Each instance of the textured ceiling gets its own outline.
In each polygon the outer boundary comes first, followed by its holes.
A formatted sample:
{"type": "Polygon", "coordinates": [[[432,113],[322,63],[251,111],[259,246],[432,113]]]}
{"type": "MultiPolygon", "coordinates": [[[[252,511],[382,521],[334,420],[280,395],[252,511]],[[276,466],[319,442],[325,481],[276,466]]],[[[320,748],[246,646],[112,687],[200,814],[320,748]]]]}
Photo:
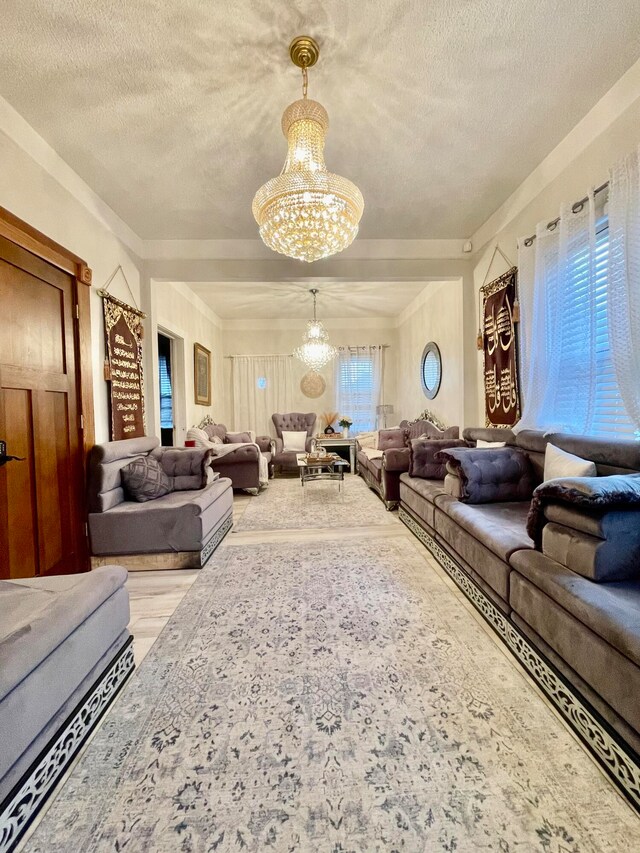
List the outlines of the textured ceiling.
{"type": "Polygon", "coordinates": [[[190,283],[190,287],[221,319],[309,319],[312,313],[312,298],[308,291],[312,285],[319,289],[317,301],[319,319],[325,320],[333,318],[396,318],[427,285],[423,282],[388,282],[382,283],[325,281],[309,283],[237,282],[232,283],[206,282],[190,283]]]}
{"type": "Polygon", "coordinates": [[[245,238],[257,235],[250,208],[254,190],[281,170],[286,147],[278,125],[283,108],[300,94],[298,71],[288,62],[287,47],[292,36],[307,31],[321,44],[320,64],[310,71],[310,95],[325,104],[331,121],[326,153],[329,168],[354,180],[363,191],[366,205],[360,235],[369,238],[432,238],[469,236],[640,55],[640,0],[374,0],[134,0],[3,0],[0,30],[0,92],[82,177],[143,238],[245,238]]]}

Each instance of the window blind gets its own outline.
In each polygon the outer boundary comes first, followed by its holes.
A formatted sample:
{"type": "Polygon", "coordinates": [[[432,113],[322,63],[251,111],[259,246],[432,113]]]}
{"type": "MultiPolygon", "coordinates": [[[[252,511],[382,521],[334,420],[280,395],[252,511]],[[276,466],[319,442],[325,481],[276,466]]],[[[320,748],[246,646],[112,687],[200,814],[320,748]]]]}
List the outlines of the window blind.
{"type": "Polygon", "coordinates": [[[571,424],[576,412],[587,413],[587,434],[603,436],[632,435],[634,429],[621,397],[611,355],[608,324],[607,295],[609,248],[608,220],[605,215],[597,222],[595,246],[583,239],[579,245],[568,245],[568,275],[561,315],[562,331],[561,378],[555,400],[553,419],[561,423],[571,424]],[[591,340],[584,340],[584,312],[593,312],[595,320],[591,325],[591,340]]]}
{"type": "Polygon", "coordinates": [[[159,354],[159,373],[160,395],[160,424],[162,429],[173,429],[173,416],[172,393],[171,383],[166,356],[163,354],[159,354]]]}
{"type": "Polygon", "coordinates": [[[339,370],[338,379],[340,387],[340,398],[348,400],[349,411],[340,413],[351,417],[353,421],[352,431],[356,433],[368,431],[375,429],[375,422],[372,418],[372,399],[374,392],[374,378],[373,359],[367,354],[352,354],[348,359],[342,360],[339,364],[339,370]]]}

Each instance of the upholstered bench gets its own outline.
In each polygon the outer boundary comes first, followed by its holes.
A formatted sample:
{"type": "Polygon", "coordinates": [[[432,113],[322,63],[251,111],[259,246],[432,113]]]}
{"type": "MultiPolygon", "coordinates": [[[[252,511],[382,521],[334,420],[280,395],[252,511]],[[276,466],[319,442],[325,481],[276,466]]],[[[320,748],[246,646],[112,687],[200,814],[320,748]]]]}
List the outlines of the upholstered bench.
{"type": "Polygon", "coordinates": [[[129,621],[129,598],[125,586],[127,572],[119,566],[108,566],[87,574],[0,581],[0,851],[11,850],[115,696],[134,666],[131,639],[127,629],[129,621]]]}
{"type": "Polygon", "coordinates": [[[89,531],[93,566],[116,562],[131,568],[198,568],[204,565],[232,526],[233,493],[231,480],[222,476],[200,489],[189,485],[196,475],[178,472],[195,470],[190,463],[202,465],[206,451],[196,448],[163,448],[153,436],[98,444],[92,448],[89,460],[89,531]],[[176,490],[156,498],[140,502],[128,499],[122,478],[122,469],[134,460],[148,457],[156,458],[176,483],[176,490]]]}

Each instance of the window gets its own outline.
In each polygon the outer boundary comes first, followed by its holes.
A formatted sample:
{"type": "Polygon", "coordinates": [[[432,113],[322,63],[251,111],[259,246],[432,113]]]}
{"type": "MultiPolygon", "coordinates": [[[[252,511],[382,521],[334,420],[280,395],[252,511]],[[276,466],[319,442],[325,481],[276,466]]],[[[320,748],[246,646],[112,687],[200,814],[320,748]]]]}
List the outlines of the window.
{"type": "Polygon", "coordinates": [[[562,423],[572,423],[572,411],[577,407],[589,410],[587,433],[594,435],[633,434],[633,428],[620,394],[611,354],[608,324],[607,295],[609,244],[608,218],[604,216],[597,221],[594,266],[594,289],[589,288],[589,246],[583,244],[573,252],[569,245],[568,286],[568,304],[563,312],[562,355],[560,364],[563,376],[561,391],[556,398],[556,417],[562,423]],[[586,311],[594,311],[596,320],[592,327],[592,341],[583,341],[585,324],[580,319],[580,314],[586,311]],[[590,388],[592,393],[582,399],[576,388],[590,388]],[[584,382],[584,372],[593,372],[592,382],[584,382]]]}
{"type": "Polygon", "coordinates": [[[339,414],[349,416],[353,422],[352,429],[353,433],[370,431],[376,429],[376,420],[374,395],[375,389],[373,358],[367,354],[355,354],[347,352],[338,362],[338,398],[341,409],[339,414]]]}

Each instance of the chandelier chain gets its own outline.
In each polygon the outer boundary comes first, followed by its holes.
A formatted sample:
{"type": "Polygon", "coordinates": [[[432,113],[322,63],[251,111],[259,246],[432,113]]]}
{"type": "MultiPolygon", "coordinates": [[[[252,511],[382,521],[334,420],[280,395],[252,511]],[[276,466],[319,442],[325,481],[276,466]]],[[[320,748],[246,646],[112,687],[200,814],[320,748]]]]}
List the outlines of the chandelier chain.
{"type": "Polygon", "coordinates": [[[308,74],[307,67],[303,65],[302,70],[302,75],[303,83],[302,87],[303,99],[307,99],[308,85],[308,74]]]}

